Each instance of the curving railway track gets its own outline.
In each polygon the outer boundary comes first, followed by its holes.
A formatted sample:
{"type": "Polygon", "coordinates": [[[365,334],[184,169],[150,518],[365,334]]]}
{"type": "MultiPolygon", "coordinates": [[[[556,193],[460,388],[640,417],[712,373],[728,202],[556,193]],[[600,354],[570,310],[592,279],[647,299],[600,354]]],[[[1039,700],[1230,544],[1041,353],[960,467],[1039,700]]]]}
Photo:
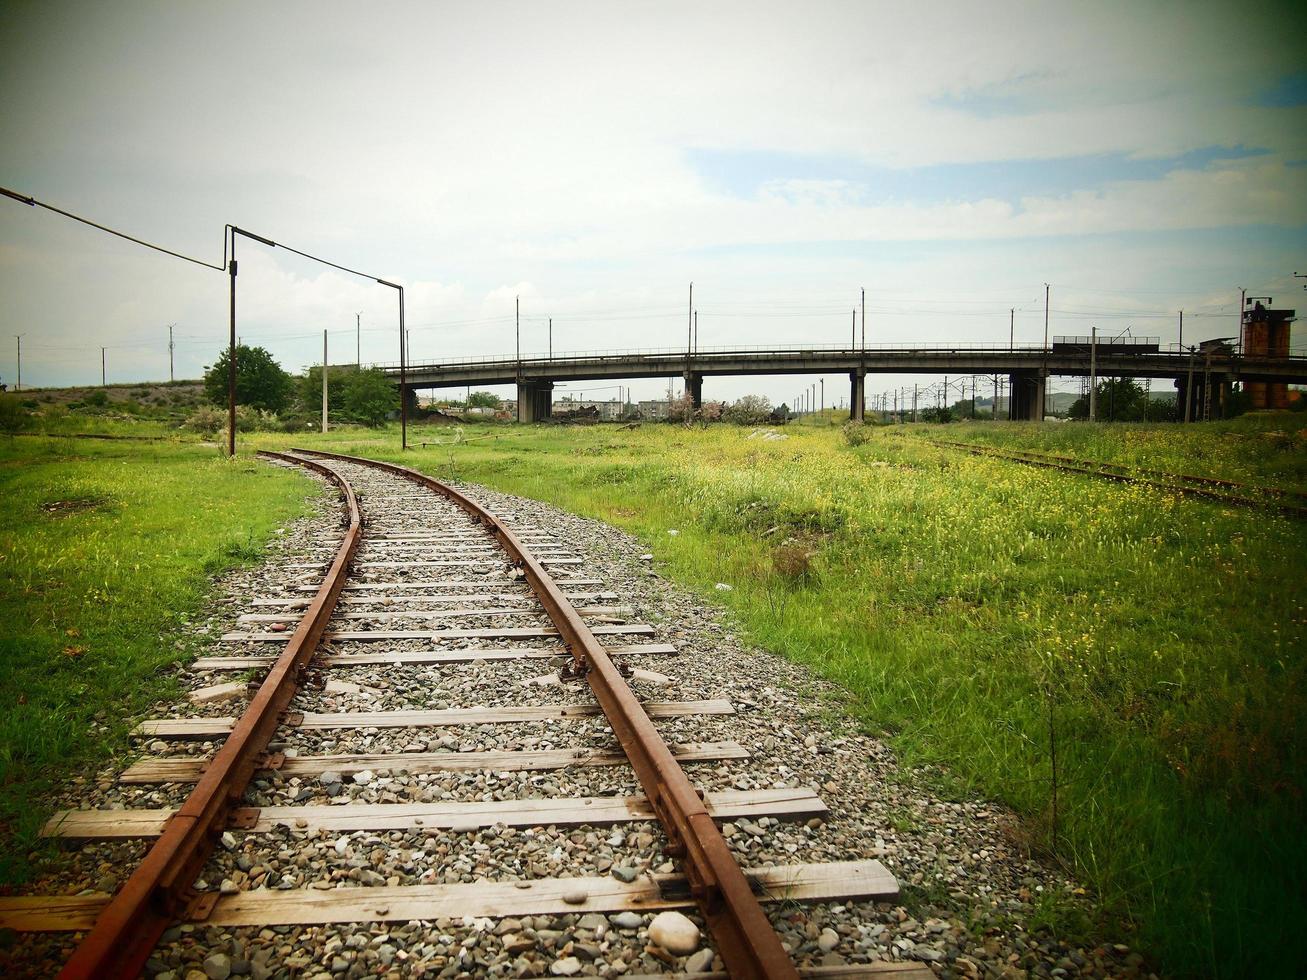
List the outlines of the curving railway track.
{"type": "MultiPolygon", "coordinates": [[[[0,929],[85,933],[60,974],[67,978],[138,976],[160,940],[188,927],[339,927],[443,920],[527,922],[533,917],[576,915],[612,942],[638,942],[659,910],[696,911],[714,950],[696,962],[742,978],[801,975],[773,924],[795,902],[893,899],[899,884],[875,859],[740,867],[718,824],[806,820],[815,828],[827,807],[815,792],[794,786],[701,791],[690,777],[697,765],[749,758],[751,747],[727,740],[669,742],[659,728],[734,713],[730,700],[660,701],[648,696],[678,648],[657,638],[561,538],[547,529],[495,516],[463,493],[408,469],[350,457],[298,451],[267,456],[279,464],[308,468],[336,485],[342,501],[341,533],[291,570],[295,584],[254,596],[223,641],[233,653],[194,662],[204,675],[251,671],[254,678],[209,684],[191,693],[197,713],[147,721],[136,731],[150,751],[119,776],[125,787],[160,787],[170,806],[64,810],[44,831],[70,842],[152,841],[128,879],[112,894],[0,898],[0,929]],[[542,828],[560,827],[586,838],[611,826],[615,860],[547,873],[565,857],[534,863],[542,828]],[[648,863],[621,858],[625,826],[657,819],[663,837],[630,833],[657,854],[648,863]],[[519,850],[472,877],[458,851],[492,852],[506,836],[519,850]],[[404,681],[404,694],[372,711],[378,693],[339,675],[369,669],[378,686],[404,681]],[[424,874],[385,875],[393,851],[424,874]],[[216,714],[232,698],[250,698],[240,715],[216,714]],[[482,732],[485,749],[447,733],[482,732]],[[306,841],[320,845],[308,858],[295,848],[306,841]],[[477,773],[472,793],[456,780],[477,773]],[[450,703],[461,689],[472,703],[450,703]]],[[[806,966],[802,975],[932,977],[921,963],[806,966]]],[[[551,973],[581,972],[594,944],[568,942],[551,973]]],[[[444,976],[477,972],[473,960],[440,963],[444,976]]],[[[649,944],[644,951],[677,970],[675,951],[649,944]]]]}
{"type": "Polygon", "coordinates": [[[1307,518],[1307,494],[1289,489],[1259,486],[1215,478],[1174,473],[1158,470],[1033,451],[1007,449],[949,440],[931,439],[926,441],[938,447],[953,449],[1029,465],[1092,476],[1119,482],[1149,487],[1167,492],[1202,498],[1234,506],[1267,509],[1298,518],[1307,518]]]}

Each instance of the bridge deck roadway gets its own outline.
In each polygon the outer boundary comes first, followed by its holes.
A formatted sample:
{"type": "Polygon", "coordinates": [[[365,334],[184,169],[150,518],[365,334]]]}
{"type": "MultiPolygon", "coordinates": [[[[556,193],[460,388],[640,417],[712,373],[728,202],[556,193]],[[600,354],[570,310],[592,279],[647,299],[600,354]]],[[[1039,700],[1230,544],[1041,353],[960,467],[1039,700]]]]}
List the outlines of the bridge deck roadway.
{"type": "MultiPolygon", "coordinates": [[[[800,349],[767,351],[716,351],[688,356],[669,352],[540,357],[408,365],[407,385],[418,389],[527,382],[554,382],[683,376],[687,373],[700,376],[858,373],[879,374],[1002,375],[1047,371],[1052,376],[1086,376],[1091,372],[1088,354],[1044,351],[1040,349],[959,349],[871,349],[865,350],[800,349]]],[[[1201,353],[1191,359],[1195,373],[1210,371],[1236,379],[1307,384],[1307,357],[1265,358],[1222,355],[1208,359],[1201,353]]],[[[1190,370],[1191,358],[1188,353],[1127,354],[1110,352],[1105,344],[1097,353],[1098,375],[1180,379],[1190,370]]],[[[398,380],[399,367],[387,365],[383,368],[398,380]]]]}

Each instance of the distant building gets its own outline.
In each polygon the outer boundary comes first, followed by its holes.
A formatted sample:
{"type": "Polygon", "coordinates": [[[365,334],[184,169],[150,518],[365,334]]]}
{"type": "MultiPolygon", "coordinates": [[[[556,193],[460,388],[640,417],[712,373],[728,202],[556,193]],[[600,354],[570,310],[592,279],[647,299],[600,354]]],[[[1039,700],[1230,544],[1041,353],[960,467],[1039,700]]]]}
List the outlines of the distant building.
{"type": "Polygon", "coordinates": [[[637,405],[637,413],[639,418],[643,420],[664,420],[668,418],[670,413],[670,402],[666,399],[648,400],[640,401],[637,405]]]}
{"type": "Polygon", "coordinates": [[[595,412],[601,421],[613,421],[621,419],[623,414],[623,403],[616,399],[602,401],[596,400],[578,399],[570,396],[566,396],[552,403],[552,407],[555,414],[564,414],[578,412],[595,412]]]}

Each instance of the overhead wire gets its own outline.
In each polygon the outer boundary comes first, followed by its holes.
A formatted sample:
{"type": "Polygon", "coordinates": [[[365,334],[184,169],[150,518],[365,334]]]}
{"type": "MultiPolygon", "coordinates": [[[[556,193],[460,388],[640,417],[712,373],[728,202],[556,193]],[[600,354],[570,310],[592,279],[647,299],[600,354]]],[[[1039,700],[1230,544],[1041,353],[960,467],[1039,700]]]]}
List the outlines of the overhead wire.
{"type": "Polygon", "coordinates": [[[226,252],[226,242],[224,234],[224,265],[218,265],[193,257],[136,237],[34,198],[0,187],[0,194],[33,207],[39,207],[147,248],[178,258],[191,263],[222,272],[226,270],[225,256],[226,252]]]}

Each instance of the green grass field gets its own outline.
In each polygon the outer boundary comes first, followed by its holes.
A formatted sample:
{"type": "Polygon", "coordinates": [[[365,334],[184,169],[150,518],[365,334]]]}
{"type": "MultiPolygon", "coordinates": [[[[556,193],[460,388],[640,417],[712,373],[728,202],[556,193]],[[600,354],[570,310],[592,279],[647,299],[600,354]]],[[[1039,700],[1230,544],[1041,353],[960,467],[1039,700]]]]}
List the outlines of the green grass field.
{"type": "MultiPolygon", "coordinates": [[[[493,427],[413,431],[412,442],[447,443],[410,451],[404,461],[433,475],[470,480],[551,502],[629,529],[647,540],[663,573],[730,607],[756,643],[811,666],[853,693],[857,712],[871,730],[888,732],[907,760],[946,765],[961,786],[1002,800],[1023,815],[1029,840],[1094,888],[1109,919],[1127,923],[1170,974],[1232,977],[1281,973],[1304,916],[1303,765],[1305,524],[1290,519],[934,448],[926,438],[993,440],[1165,468],[1295,485],[1307,455],[1301,434],[1283,437],[1298,415],[1206,426],[926,426],[877,428],[868,444],[853,448],[832,425],[790,426],[774,441],[734,428],[493,427]]],[[[328,436],[332,448],[398,460],[393,431],[328,436]]],[[[282,436],[257,436],[259,444],[288,444],[282,436]]]]}
{"type": "Polygon", "coordinates": [[[126,731],[154,699],[177,694],[168,677],[170,665],[193,654],[186,624],[204,601],[212,576],[236,563],[257,560],[274,528],[304,511],[311,486],[289,473],[258,464],[247,456],[228,462],[213,448],[191,443],[0,437],[0,622],[0,787],[0,883],[19,882],[34,872],[28,856],[47,811],[40,798],[73,774],[89,774],[113,753],[127,750],[126,731]]]}
{"type": "MultiPolygon", "coordinates": [[[[1307,454],[1297,415],[1198,426],[1007,426],[990,424],[877,428],[864,446],[849,446],[836,425],[791,425],[775,440],[737,427],[414,427],[405,463],[437,476],[477,481],[611,522],[643,537],[664,574],[730,608],[751,639],[843,685],[867,729],[885,733],[908,761],[939,763],[953,775],[940,792],[979,792],[1016,808],[1032,846],[1071,868],[1097,895],[1109,926],[1127,926],[1170,975],[1282,975],[1304,918],[1303,749],[1306,524],[1291,519],[933,447],[928,438],[986,440],[1180,471],[1300,487],[1307,454]]],[[[255,554],[271,528],[301,507],[307,485],[251,462],[223,463],[212,447],[178,443],[98,443],[27,438],[5,442],[4,610],[20,630],[4,641],[0,696],[19,708],[0,730],[3,770],[12,799],[121,745],[125,720],[164,689],[157,672],[185,654],[170,645],[185,611],[198,604],[208,571],[255,554]],[[94,500],[87,508],[46,511],[43,503],[94,500]]],[[[297,435],[242,434],[242,451],[302,444],[399,460],[393,429],[297,435]]]]}

